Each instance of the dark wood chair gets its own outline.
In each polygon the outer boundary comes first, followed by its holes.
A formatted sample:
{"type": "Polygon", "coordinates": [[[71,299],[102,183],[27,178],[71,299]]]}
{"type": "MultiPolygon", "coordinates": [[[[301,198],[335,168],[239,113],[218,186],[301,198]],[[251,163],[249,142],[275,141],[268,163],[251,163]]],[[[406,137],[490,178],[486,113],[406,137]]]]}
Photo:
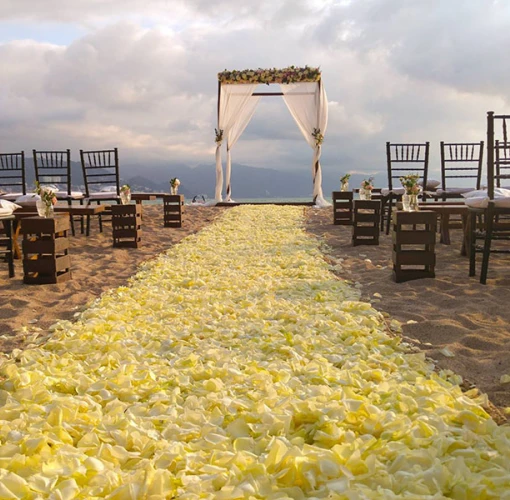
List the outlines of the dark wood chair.
{"type": "Polygon", "coordinates": [[[487,115],[487,194],[489,199],[487,208],[469,208],[470,232],[470,257],[469,276],[475,276],[476,253],[482,253],[482,263],[479,283],[486,284],[490,258],[491,253],[510,253],[510,247],[505,247],[504,243],[493,246],[493,241],[510,241],[510,206],[501,204],[495,197],[495,188],[500,186],[503,179],[510,179],[506,169],[510,162],[507,163],[505,149],[510,150],[507,134],[506,120],[510,120],[510,115],[496,115],[491,110],[487,115]],[[494,138],[497,133],[503,140],[494,138]],[[478,240],[482,241],[484,245],[477,245],[478,240]]]}
{"type": "MultiPolygon", "coordinates": [[[[390,224],[393,207],[396,201],[400,200],[405,191],[400,182],[400,177],[411,174],[419,174],[421,186],[427,186],[429,155],[429,142],[421,143],[394,143],[386,142],[388,189],[382,191],[383,199],[382,216],[386,223],[386,234],[389,234],[390,224]]],[[[425,190],[421,198],[426,199],[425,190]]]]}
{"type": "Polygon", "coordinates": [[[484,141],[473,143],[446,143],[441,140],[440,145],[441,171],[441,187],[436,190],[435,195],[436,199],[440,198],[444,201],[454,198],[462,198],[462,194],[475,190],[479,190],[481,185],[484,141]],[[450,186],[451,182],[459,183],[459,179],[470,179],[469,186],[459,187],[450,186]]]}
{"type": "MultiPolygon", "coordinates": [[[[42,186],[55,186],[57,190],[56,193],[57,199],[66,201],[70,207],[74,200],[83,203],[84,198],[84,194],[80,191],[72,189],[71,158],[69,149],[58,151],[38,151],[34,149],[33,156],[35,175],[35,179],[42,186]]],[[[74,226],[74,219],[71,215],[71,224],[72,234],[75,235],[74,226]]]]}
{"type": "MultiPolygon", "coordinates": [[[[90,151],[80,150],[80,155],[85,187],[85,197],[88,204],[94,203],[101,204],[105,203],[109,205],[113,202],[119,204],[121,203],[120,194],[119,160],[118,155],[118,148],[110,150],[90,151]]],[[[99,215],[100,231],[102,231],[102,213],[99,215]]],[[[103,214],[111,216],[111,211],[107,210],[103,214]]]]}
{"type": "Polygon", "coordinates": [[[23,195],[26,195],[25,159],[23,151],[16,153],[0,153],[0,198],[12,201],[23,195]]]}
{"type": "Polygon", "coordinates": [[[494,150],[495,160],[495,179],[496,187],[510,189],[510,144],[507,140],[500,141],[495,139],[495,146],[494,150]]]}

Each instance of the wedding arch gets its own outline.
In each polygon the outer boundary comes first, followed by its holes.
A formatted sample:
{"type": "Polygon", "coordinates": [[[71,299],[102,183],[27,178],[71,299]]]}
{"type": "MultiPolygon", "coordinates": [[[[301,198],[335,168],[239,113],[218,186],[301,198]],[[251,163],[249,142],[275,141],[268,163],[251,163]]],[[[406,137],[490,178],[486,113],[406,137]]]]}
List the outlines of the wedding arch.
{"type": "Polygon", "coordinates": [[[313,201],[318,206],[330,206],[324,198],[322,190],[322,175],[320,163],[321,148],[327,126],[328,114],[327,99],[319,68],[306,67],[302,68],[292,66],[284,69],[268,69],[224,71],[218,74],[218,126],[216,130],[216,178],[215,203],[222,202],[223,172],[221,157],[221,145],[226,138],[227,157],[225,170],[226,202],[231,202],[231,151],[252,117],[261,96],[281,96],[307,142],[314,149],[312,168],[313,190],[313,201]],[[254,92],[259,84],[279,84],[281,92],[254,92]]]}

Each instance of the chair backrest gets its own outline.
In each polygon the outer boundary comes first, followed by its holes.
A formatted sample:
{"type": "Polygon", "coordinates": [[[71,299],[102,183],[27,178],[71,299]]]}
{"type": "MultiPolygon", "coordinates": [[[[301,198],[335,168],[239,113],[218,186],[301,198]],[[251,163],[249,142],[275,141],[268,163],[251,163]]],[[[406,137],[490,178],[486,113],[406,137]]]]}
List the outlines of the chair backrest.
{"type": "Polygon", "coordinates": [[[120,196],[120,187],[119,170],[118,151],[116,147],[112,150],[92,151],[80,150],[80,155],[82,166],[85,185],[86,196],[89,197],[90,193],[100,191],[101,187],[115,186],[117,196],[120,196]]]}
{"type": "MultiPolygon", "coordinates": [[[[495,185],[500,188],[502,185],[501,181],[504,179],[510,179],[510,142],[496,140],[495,143],[494,155],[495,171],[494,170],[495,185]]],[[[510,180],[505,185],[507,188],[510,184],[510,180]]]]}
{"type": "Polygon", "coordinates": [[[36,181],[41,185],[57,185],[63,191],[63,185],[69,197],[71,194],[71,169],[70,150],[54,151],[38,151],[33,149],[33,157],[36,181]]]}
{"type": "Polygon", "coordinates": [[[510,115],[496,115],[491,110],[487,114],[487,183],[488,195],[490,199],[494,199],[494,187],[501,187],[501,181],[505,179],[510,179],[510,142],[508,141],[506,120],[510,120],[510,115]]]}
{"type": "Polygon", "coordinates": [[[18,153],[0,153],[0,191],[4,189],[9,192],[19,192],[26,195],[25,163],[24,153],[23,151],[18,153]]]}
{"type": "Polygon", "coordinates": [[[400,144],[387,142],[386,146],[388,177],[388,186],[390,190],[394,188],[394,179],[397,187],[401,187],[399,180],[400,177],[410,174],[419,174],[423,186],[427,186],[429,155],[429,142],[423,143],[418,143],[400,144]]]}
{"type": "Polygon", "coordinates": [[[475,143],[446,143],[441,140],[440,146],[442,189],[447,189],[447,179],[454,179],[466,178],[476,179],[476,189],[480,190],[483,158],[483,152],[484,142],[482,141],[475,143]]]}

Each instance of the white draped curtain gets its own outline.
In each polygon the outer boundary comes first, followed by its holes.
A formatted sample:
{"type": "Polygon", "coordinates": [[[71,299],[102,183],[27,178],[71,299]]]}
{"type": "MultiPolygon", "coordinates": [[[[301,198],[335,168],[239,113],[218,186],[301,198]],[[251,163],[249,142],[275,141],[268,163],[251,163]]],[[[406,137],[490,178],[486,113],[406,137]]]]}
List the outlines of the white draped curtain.
{"type": "MultiPolygon", "coordinates": [[[[322,183],[322,173],[320,164],[321,150],[321,141],[317,141],[313,134],[316,130],[321,136],[325,135],[328,118],[328,110],[326,93],[321,81],[317,82],[303,82],[288,84],[280,84],[281,89],[285,103],[307,142],[314,150],[312,169],[314,203],[318,206],[323,207],[331,205],[323,198],[322,183]]],[[[260,98],[252,95],[259,84],[220,84],[218,119],[218,129],[223,132],[222,139],[217,141],[216,154],[216,180],[215,203],[222,202],[223,176],[221,157],[221,147],[223,138],[227,140],[227,157],[225,177],[226,191],[226,201],[231,201],[231,150],[245,129],[252,117],[260,98]]]]}
{"type": "Polygon", "coordinates": [[[319,131],[324,137],[326,131],[328,118],[328,110],[327,99],[324,87],[321,82],[305,82],[301,83],[279,84],[283,94],[283,98],[291,114],[295,120],[305,139],[309,145],[313,148],[314,152],[312,167],[313,187],[313,196],[315,205],[323,207],[331,205],[324,198],[322,188],[322,173],[320,164],[321,150],[321,144],[317,142],[313,134],[314,130],[319,131]]]}
{"type": "MultiPolygon", "coordinates": [[[[226,201],[230,201],[231,195],[230,177],[231,173],[231,162],[230,151],[237,141],[253,115],[259,98],[251,96],[259,84],[221,84],[218,120],[218,129],[223,131],[223,138],[227,138],[227,157],[226,174],[227,196],[226,201]]],[[[215,202],[222,202],[222,197],[223,175],[222,169],[220,148],[222,143],[219,141],[216,148],[216,179],[215,202]]]]}

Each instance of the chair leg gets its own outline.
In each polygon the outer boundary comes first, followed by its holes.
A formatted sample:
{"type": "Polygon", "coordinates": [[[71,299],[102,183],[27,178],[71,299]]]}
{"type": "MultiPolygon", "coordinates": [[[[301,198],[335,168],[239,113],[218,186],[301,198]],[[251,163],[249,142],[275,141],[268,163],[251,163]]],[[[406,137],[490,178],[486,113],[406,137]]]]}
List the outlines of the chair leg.
{"type": "MultiPolygon", "coordinates": [[[[84,234],[84,217],[83,214],[80,218],[81,234],[84,234]]],[[[80,200],[80,205],[83,206],[83,200],[80,200]]]]}
{"type": "MultiPolygon", "coordinates": [[[[99,225],[99,230],[101,234],[103,231],[102,219],[102,215],[100,213],[98,217],[99,225]]],[[[99,200],[97,203],[98,207],[100,204],[99,200]]]]}
{"type": "Polygon", "coordinates": [[[385,225],[385,219],[387,211],[387,207],[388,199],[382,195],[381,200],[381,214],[380,223],[381,231],[384,231],[385,225]]]}
{"type": "Polygon", "coordinates": [[[468,249],[469,255],[469,277],[475,276],[476,260],[476,236],[477,220],[477,216],[475,212],[469,213],[469,245],[468,249]]]}
{"type": "Polygon", "coordinates": [[[386,235],[389,235],[391,221],[392,213],[393,201],[393,197],[390,195],[387,205],[387,213],[386,218],[387,216],[386,225],[386,235]]]}
{"type": "Polygon", "coordinates": [[[480,284],[486,284],[489,262],[491,247],[492,234],[493,222],[494,216],[493,211],[490,207],[487,211],[486,230],[484,246],[482,263],[480,279],[480,284]]]}
{"type": "MultiPolygon", "coordinates": [[[[71,212],[70,214],[70,219],[71,231],[73,238],[75,235],[74,218],[71,212]]],[[[68,206],[71,207],[72,205],[72,200],[68,199],[68,206]]]]}

